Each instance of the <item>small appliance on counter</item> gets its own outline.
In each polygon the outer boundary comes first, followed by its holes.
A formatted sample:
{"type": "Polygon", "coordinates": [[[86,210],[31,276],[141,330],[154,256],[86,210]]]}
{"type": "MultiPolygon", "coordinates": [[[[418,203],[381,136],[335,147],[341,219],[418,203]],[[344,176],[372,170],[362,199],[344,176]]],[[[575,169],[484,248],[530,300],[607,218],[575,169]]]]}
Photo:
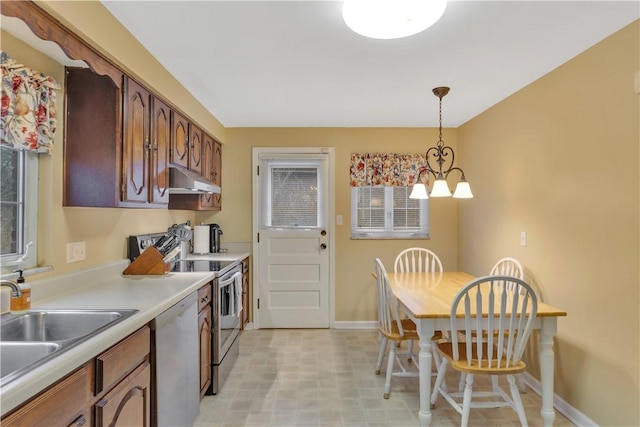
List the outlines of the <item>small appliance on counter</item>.
{"type": "Polygon", "coordinates": [[[222,230],[218,224],[209,224],[210,230],[210,253],[217,253],[221,252],[220,238],[223,234],[222,230]]]}

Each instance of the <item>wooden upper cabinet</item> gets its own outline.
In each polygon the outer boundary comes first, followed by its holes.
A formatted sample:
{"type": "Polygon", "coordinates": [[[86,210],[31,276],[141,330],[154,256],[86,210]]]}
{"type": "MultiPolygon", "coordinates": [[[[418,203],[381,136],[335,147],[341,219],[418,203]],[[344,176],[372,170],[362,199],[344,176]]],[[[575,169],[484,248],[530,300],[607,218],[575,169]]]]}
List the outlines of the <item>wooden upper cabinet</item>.
{"type": "Polygon", "coordinates": [[[222,175],[222,145],[219,141],[214,141],[213,164],[213,178],[212,182],[217,185],[221,187],[222,183],[221,181],[222,175]]]}
{"type": "Polygon", "coordinates": [[[63,206],[112,207],[122,207],[121,195],[122,123],[122,90],[109,77],[99,75],[88,69],[83,68],[67,67],[65,71],[65,84],[64,163],[63,206]]]}
{"type": "Polygon", "coordinates": [[[185,117],[175,111],[171,111],[171,121],[170,160],[171,164],[177,165],[185,168],[189,168],[189,123],[185,117]]]}
{"type": "Polygon", "coordinates": [[[132,79],[127,79],[125,93],[124,116],[123,166],[123,201],[147,203],[148,199],[149,189],[148,185],[149,177],[148,157],[150,147],[149,143],[150,123],[150,102],[151,96],[149,92],[132,79]]]}
{"type": "Polygon", "coordinates": [[[203,156],[203,171],[202,176],[207,180],[214,183],[214,171],[215,167],[214,162],[214,141],[212,137],[204,133],[203,138],[202,152],[203,156]]]}
{"type": "Polygon", "coordinates": [[[193,124],[181,114],[176,111],[172,111],[171,135],[170,146],[170,163],[185,168],[194,172],[199,175],[203,175],[203,134],[202,130],[193,124]]]}
{"type": "Polygon", "coordinates": [[[157,203],[167,204],[169,199],[169,173],[168,162],[171,133],[170,108],[163,102],[157,98],[152,97],[151,136],[150,181],[150,202],[157,203]]]}
{"type": "Polygon", "coordinates": [[[167,205],[169,196],[168,189],[169,180],[168,173],[167,157],[168,143],[170,139],[170,111],[167,105],[153,96],[142,86],[128,77],[125,88],[123,155],[123,175],[122,196],[123,202],[131,202],[167,205]]]}
{"type": "Polygon", "coordinates": [[[202,176],[205,176],[203,172],[203,133],[201,129],[191,123],[189,126],[189,164],[188,169],[202,176]]]}

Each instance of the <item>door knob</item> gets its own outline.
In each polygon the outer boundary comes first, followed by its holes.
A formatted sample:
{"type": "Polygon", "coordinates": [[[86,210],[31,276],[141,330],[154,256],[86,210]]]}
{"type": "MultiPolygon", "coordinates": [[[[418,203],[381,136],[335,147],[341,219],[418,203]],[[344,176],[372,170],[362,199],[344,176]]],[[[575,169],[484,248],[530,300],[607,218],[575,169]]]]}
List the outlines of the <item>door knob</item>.
{"type": "Polygon", "coordinates": [[[327,247],[328,246],[324,243],[323,242],[320,246],[321,250],[325,250],[327,247]]]}

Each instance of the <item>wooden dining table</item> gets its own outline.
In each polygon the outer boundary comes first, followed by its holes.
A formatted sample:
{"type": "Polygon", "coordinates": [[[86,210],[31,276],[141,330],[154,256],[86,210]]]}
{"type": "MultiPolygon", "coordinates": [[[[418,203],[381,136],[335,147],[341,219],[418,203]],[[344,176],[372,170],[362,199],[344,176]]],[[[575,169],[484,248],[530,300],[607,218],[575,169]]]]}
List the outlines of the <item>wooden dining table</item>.
{"type": "MultiPolygon", "coordinates": [[[[431,349],[432,343],[431,338],[436,330],[447,331],[451,329],[450,314],[452,303],[457,293],[463,286],[477,278],[464,272],[418,273],[406,272],[402,273],[387,273],[394,294],[406,313],[416,324],[419,337],[419,386],[420,408],[418,416],[421,426],[429,426],[432,418],[430,400],[432,390],[431,379],[432,354],[431,349]]],[[[541,415],[545,426],[551,426],[555,418],[553,403],[554,360],[553,345],[553,337],[557,331],[557,318],[568,315],[565,311],[538,301],[538,310],[534,328],[539,331],[540,351],[541,398],[542,402],[541,415]]],[[[458,327],[462,327],[465,318],[460,317],[458,327]]]]}

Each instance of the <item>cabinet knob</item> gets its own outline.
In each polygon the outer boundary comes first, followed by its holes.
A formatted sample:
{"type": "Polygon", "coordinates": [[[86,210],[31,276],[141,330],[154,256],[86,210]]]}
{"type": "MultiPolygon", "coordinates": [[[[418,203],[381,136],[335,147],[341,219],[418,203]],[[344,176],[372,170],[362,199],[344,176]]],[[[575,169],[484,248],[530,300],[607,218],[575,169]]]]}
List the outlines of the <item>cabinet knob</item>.
{"type": "Polygon", "coordinates": [[[322,243],[320,246],[320,247],[322,250],[326,250],[327,246],[326,244],[322,243]]]}

